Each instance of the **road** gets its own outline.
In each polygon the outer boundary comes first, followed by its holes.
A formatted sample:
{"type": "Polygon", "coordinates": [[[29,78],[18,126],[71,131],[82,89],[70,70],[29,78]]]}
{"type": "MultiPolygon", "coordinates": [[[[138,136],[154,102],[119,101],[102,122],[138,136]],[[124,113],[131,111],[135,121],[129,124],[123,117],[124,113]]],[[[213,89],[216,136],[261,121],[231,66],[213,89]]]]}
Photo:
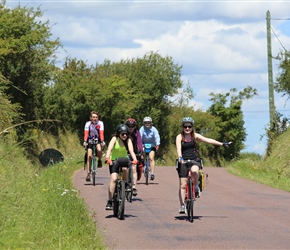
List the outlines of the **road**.
{"type": "Polygon", "coordinates": [[[186,216],[178,213],[179,206],[178,195],[178,177],[174,167],[157,167],[155,172],[156,178],[146,186],[142,177],[137,186],[138,196],[134,197],[132,203],[126,202],[125,207],[125,219],[121,221],[114,217],[112,211],[105,211],[109,178],[109,171],[107,165],[99,170],[97,177],[97,186],[85,182],[86,173],[82,168],[73,175],[73,183],[80,192],[80,196],[84,199],[90,212],[95,216],[97,228],[102,232],[108,249],[290,249],[290,193],[276,189],[229,174],[224,168],[214,168],[206,167],[204,171],[209,177],[201,196],[194,204],[194,223],[186,221],[186,216]]]}

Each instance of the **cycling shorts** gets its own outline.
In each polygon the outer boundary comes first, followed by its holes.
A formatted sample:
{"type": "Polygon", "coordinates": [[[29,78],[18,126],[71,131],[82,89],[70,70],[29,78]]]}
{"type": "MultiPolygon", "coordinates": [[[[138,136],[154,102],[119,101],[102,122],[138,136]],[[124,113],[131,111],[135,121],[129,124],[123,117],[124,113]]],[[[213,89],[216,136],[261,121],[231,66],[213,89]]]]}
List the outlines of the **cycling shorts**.
{"type": "Polygon", "coordinates": [[[199,161],[191,160],[189,164],[189,162],[185,162],[181,164],[179,162],[178,164],[177,173],[178,171],[179,178],[186,178],[188,175],[188,166],[194,166],[194,165],[198,166],[199,169],[201,169],[201,162],[199,161]]]}

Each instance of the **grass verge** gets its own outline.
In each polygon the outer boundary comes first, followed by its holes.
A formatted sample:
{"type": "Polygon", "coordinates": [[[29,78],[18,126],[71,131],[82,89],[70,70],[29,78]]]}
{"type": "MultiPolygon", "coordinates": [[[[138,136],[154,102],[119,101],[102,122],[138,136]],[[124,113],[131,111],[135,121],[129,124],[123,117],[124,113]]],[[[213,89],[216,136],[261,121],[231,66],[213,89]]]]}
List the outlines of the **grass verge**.
{"type": "MultiPolygon", "coordinates": [[[[65,162],[61,163],[45,168],[38,166],[33,166],[24,156],[20,148],[2,142],[0,145],[0,198],[1,202],[0,209],[0,249],[105,249],[101,234],[97,230],[95,222],[92,218],[88,211],[84,201],[80,198],[78,191],[74,189],[71,178],[74,172],[81,167],[79,163],[83,158],[83,149],[74,149],[77,152],[65,151],[65,162]]],[[[72,145],[78,145],[77,138],[72,145]]]]}

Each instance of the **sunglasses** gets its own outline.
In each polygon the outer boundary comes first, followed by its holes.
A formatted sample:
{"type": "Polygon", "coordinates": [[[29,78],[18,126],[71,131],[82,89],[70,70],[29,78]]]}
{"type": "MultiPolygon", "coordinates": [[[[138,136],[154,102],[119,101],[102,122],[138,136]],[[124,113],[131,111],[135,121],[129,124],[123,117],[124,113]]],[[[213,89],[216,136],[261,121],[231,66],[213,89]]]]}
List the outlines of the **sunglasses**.
{"type": "Polygon", "coordinates": [[[191,126],[183,126],[183,128],[189,128],[189,129],[193,127],[191,126]]]}
{"type": "Polygon", "coordinates": [[[127,133],[120,133],[121,136],[127,136],[127,133]]]}
{"type": "Polygon", "coordinates": [[[144,122],[144,124],[152,124],[149,122],[144,122]]]}
{"type": "Polygon", "coordinates": [[[127,126],[130,128],[134,128],[136,126],[127,126]]]}

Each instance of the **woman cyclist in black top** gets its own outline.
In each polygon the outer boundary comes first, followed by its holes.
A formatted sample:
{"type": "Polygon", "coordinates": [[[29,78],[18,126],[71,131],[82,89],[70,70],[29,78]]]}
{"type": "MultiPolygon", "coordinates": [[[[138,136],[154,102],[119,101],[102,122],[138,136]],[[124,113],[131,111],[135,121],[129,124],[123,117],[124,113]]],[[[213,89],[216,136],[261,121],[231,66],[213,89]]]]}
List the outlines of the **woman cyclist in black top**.
{"type": "Polygon", "coordinates": [[[194,131],[194,120],[190,117],[184,117],[181,121],[182,130],[180,134],[177,135],[176,140],[176,148],[179,161],[178,173],[179,177],[179,194],[180,206],[179,213],[185,213],[184,201],[185,197],[185,192],[187,181],[187,172],[186,165],[185,161],[190,159],[194,166],[191,167],[192,175],[194,179],[193,185],[196,186],[198,183],[198,171],[200,167],[200,159],[197,150],[197,146],[196,141],[200,141],[218,146],[227,146],[233,142],[227,142],[223,143],[213,139],[205,137],[194,131]]]}

